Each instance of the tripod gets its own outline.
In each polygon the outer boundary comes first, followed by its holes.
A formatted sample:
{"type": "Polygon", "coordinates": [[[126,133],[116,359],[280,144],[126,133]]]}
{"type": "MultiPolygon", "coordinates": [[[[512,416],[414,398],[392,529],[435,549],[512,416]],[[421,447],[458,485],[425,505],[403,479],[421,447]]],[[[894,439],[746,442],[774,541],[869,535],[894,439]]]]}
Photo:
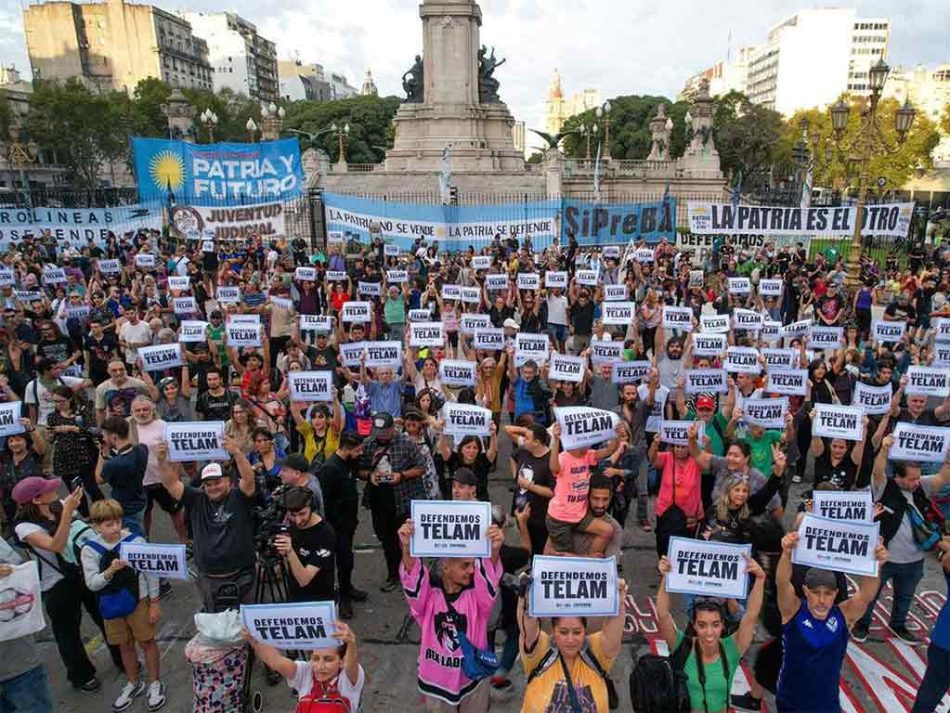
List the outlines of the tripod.
{"type": "Polygon", "coordinates": [[[284,559],[275,555],[258,553],[258,575],[255,590],[254,602],[259,603],[281,603],[287,600],[288,585],[287,581],[288,573],[284,559]]]}

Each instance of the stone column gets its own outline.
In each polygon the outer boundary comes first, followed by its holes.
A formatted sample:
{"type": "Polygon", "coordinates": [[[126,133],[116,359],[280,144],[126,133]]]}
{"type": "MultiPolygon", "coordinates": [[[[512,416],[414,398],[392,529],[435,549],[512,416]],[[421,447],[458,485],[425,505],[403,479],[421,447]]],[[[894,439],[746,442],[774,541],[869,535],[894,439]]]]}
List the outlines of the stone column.
{"type": "Polygon", "coordinates": [[[652,136],[651,151],[646,160],[655,161],[665,161],[670,159],[670,143],[672,124],[670,120],[665,114],[665,103],[660,103],[657,108],[657,115],[651,120],[649,124],[652,136]]]}
{"type": "Polygon", "coordinates": [[[477,58],[481,12],[474,0],[425,0],[420,8],[423,31],[424,100],[426,104],[478,104],[478,75],[477,58]]]}

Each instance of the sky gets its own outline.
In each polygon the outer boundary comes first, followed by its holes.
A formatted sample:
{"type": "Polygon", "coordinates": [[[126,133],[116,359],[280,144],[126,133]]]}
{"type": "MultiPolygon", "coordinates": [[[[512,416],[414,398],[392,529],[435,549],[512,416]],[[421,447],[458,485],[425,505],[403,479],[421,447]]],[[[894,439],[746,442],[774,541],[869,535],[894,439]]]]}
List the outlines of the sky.
{"type": "MultiPolygon", "coordinates": [[[[566,97],[585,88],[599,89],[604,98],[630,94],[661,94],[674,99],[687,77],[725,58],[728,50],[763,42],[769,28],[800,9],[823,6],[818,3],[795,5],[777,0],[653,0],[480,0],[483,18],[480,40],[508,60],[494,75],[501,82],[500,95],[516,118],[531,128],[544,128],[544,105],[554,68],[559,68],[566,97]]],[[[380,93],[402,95],[401,78],[423,46],[416,0],[198,0],[182,6],[182,0],[160,0],[159,6],[166,10],[233,11],[256,24],[261,35],[277,43],[279,57],[321,63],[325,68],[343,72],[351,84],[360,88],[366,69],[371,69],[380,93]]],[[[888,17],[892,27],[889,61],[895,65],[931,67],[950,60],[950,4],[945,0],[843,0],[833,6],[855,8],[859,18],[888,17]]],[[[0,0],[0,62],[26,70],[29,66],[23,35],[20,4],[17,0],[0,0]]]]}

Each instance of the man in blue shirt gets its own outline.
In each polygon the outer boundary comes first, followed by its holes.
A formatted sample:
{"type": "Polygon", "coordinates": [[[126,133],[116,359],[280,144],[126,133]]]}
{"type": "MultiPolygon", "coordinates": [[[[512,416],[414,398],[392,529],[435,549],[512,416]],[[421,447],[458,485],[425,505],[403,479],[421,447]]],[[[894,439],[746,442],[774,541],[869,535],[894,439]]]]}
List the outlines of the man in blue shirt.
{"type": "MultiPolygon", "coordinates": [[[[927,667],[923,678],[911,713],[932,713],[937,707],[950,686],[950,599],[947,599],[941,609],[930,635],[930,643],[927,655],[927,667]]],[[[950,556],[944,556],[942,561],[944,576],[950,593],[950,556]]]]}

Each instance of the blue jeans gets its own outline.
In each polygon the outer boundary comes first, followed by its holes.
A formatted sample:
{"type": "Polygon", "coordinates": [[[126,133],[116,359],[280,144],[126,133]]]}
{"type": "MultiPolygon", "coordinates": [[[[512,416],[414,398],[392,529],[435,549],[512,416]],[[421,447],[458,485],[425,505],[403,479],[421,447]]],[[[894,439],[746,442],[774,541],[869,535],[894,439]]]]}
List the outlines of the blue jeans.
{"type": "Polygon", "coordinates": [[[547,332],[553,341],[557,343],[563,343],[566,341],[568,334],[568,330],[566,325],[552,324],[548,323],[547,332]]]}
{"type": "Polygon", "coordinates": [[[12,679],[0,682],[0,711],[7,713],[46,713],[54,711],[46,672],[41,664],[12,679]]]}
{"type": "Polygon", "coordinates": [[[125,514],[122,519],[123,527],[129,530],[129,532],[145,537],[144,524],[144,518],[145,510],[143,509],[136,513],[129,514],[125,514]]]}
{"type": "Polygon", "coordinates": [[[910,563],[900,563],[886,562],[880,569],[880,585],[878,591],[863,617],[859,620],[858,624],[865,629],[869,627],[876,602],[888,580],[892,580],[893,588],[893,602],[889,624],[892,629],[905,626],[907,616],[911,606],[916,589],[923,575],[923,559],[910,563]]]}
{"type": "Polygon", "coordinates": [[[925,674],[922,681],[911,713],[933,713],[950,686],[950,651],[931,643],[928,649],[927,666],[925,674]]]}

